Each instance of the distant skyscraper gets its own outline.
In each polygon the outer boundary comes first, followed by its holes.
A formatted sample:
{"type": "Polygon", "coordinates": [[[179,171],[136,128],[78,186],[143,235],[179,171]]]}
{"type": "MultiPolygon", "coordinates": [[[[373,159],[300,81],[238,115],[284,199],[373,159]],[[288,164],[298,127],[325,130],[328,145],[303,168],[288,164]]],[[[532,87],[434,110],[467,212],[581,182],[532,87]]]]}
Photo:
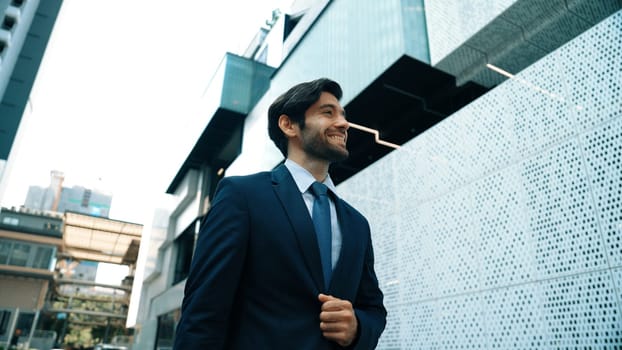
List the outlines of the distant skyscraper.
{"type": "Polygon", "coordinates": [[[103,192],[97,189],[91,189],[80,186],[74,186],[70,188],[61,186],[64,180],[64,174],[59,171],[52,171],[50,185],[46,188],[38,186],[30,186],[24,205],[24,207],[37,210],[63,212],[70,211],[103,217],[108,217],[112,199],[112,195],[103,192]]]}

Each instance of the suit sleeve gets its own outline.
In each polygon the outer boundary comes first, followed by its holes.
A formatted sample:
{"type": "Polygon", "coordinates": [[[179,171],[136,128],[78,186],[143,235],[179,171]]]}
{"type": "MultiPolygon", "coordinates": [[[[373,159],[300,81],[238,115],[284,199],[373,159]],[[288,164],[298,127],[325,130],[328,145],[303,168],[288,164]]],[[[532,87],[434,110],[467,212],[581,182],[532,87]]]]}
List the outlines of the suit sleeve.
{"type": "Polygon", "coordinates": [[[246,254],[249,231],[249,221],[246,200],[230,179],[224,178],[219,184],[213,203],[198,237],[185,289],[180,318],[175,337],[174,350],[201,349],[224,349],[235,295],[238,288],[246,254]]]}
{"type": "Polygon", "coordinates": [[[358,291],[354,304],[354,309],[359,325],[357,339],[349,348],[359,350],[375,349],[380,336],[385,328],[387,312],[383,304],[383,294],[379,287],[378,281],[374,269],[374,261],[373,248],[370,235],[368,241],[365,257],[362,275],[358,291]]]}

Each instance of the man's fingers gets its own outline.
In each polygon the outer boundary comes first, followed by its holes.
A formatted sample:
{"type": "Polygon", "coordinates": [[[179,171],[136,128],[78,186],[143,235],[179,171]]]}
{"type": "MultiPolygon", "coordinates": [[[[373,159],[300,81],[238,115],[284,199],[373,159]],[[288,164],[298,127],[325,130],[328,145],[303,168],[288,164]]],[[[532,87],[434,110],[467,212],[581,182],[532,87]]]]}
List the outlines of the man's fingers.
{"type": "Polygon", "coordinates": [[[322,311],[320,314],[320,321],[327,322],[338,322],[344,320],[346,320],[349,315],[347,311],[322,311]]]}
{"type": "Polygon", "coordinates": [[[337,343],[342,346],[347,346],[351,344],[356,335],[357,321],[352,304],[350,301],[337,298],[330,295],[319,294],[317,299],[321,302],[320,323],[320,328],[324,337],[337,343]]]}
{"type": "Polygon", "coordinates": [[[320,293],[318,296],[318,300],[323,303],[324,303],[330,300],[339,300],[339,299],[330,295],[328,295],[320,293]]]}
{"type": "Polygon", "coordinates": [[[335,312],[347,309],[347,305],[342,303],[338,301],[329,301],[324,303],[321,307],[321,311],[331,311],[335,312]]]}
{"type": "Polygon", "coordinates": [[[320,329],[324,332],[344,332],[346,328],[345,324],[341,322],[320,322],[320,329]]]}
{"type": "Polygon", "coordinates": [[[319,294],[318,298],[322,303],[321,311],[326,311],[352,310],[352,304],[349,302],[351,301],[339,299],[329,295],[319,294]]]}

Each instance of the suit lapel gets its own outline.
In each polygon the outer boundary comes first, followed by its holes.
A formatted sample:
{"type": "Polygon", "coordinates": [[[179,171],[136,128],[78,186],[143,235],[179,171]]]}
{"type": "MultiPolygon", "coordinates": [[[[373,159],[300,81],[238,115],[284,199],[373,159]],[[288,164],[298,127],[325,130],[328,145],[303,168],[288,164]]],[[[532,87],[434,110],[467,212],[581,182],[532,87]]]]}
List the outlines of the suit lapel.
{"type": "Polygon", "coordinates": [[[311,219],[303,199],[291,175],[285,166],[281,165],[272,172],[272,179],[274,191],[277,195],[295,233],[305,261],[313,279],[321,292],[325,290],[322,272],[321,261],[317,240],[311,219]]]}
{"type": "Polygon", "coordinates": [[[336,209],[339,221],[342,238],[342,243],[339,258],[332,275],[330,289],[331,293],[335,293],[335,295],[341,295],[344,287],[343,283],[349,283],[349,275],[352,271],[356,271],[359,260],[356,255],[361,253],[362,249],[362,244],[361,239],[357,239],[357,234],[364,228],[358,227],[359,223],[354,219],[352,214],[341,199],[336,199],[336,209]]]}

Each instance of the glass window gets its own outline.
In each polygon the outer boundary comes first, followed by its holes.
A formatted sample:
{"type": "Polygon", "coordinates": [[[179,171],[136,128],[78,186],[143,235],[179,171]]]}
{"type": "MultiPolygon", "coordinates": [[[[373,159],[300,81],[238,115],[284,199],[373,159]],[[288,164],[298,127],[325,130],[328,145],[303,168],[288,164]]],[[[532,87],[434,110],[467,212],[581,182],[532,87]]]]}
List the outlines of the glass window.
{"type": "Polygon", "coordinates": [[[42,269],[50,269],[51,261],[54,249],[51,247],[45,247],[41,246],[37,247],[35,257],[33,263],[33,268],[42,269]]]}
{"type": "Polygon", "coordinates": [[[158,322],[157,328],[156,345],[155,350],[167,350],[172,349],[175,333],[176,325],[179,320],[180,309],[178,309],[171,312],[158,316],[157,320],[158,322]]]}
{"type": "Polygon", "coordinates": [[[4,224],[16,226],[19,224],[19,219],[15,217],[5,216],[7,217],[3,217],[2,221],[4,224]]]}
{"type": "Polygon", "coordinates": [[[10,321],[12,313],[11,311],[5,310],[0,310],[0,339],[8,339],[8,334],[10,321]]]}
{"type": "Polygon", "coordinates": [[[195,221],[189,225],[189,227],[173,242],[177,253],[177,258],[175,263],[175,267],[173,285],[179,283],[187,277],[189,272],[194,249],[195,237],[194,230],[195,232],[195,221]]]}
{"type": "Polygon", "coordinates": [[[11,3],[11,5],[17,7],[21,7],[23,4],[25,0],[12,0],[11,3]]]}
{"type": "Polygon", "coordinates": [[[21,243],[13,243],[13,249],[9,261],[9,265],[20,266],[27,266],[29,256],[31,248],[31,246],[27,244],[21,243]]]}
{"type": "Polygon", "coordinates": [[[8,262],[8,258],[11,251],[12,242],[5,240],[0,240],[0,264],[7,264],[8,262]]]}
{"type": "Polygon", "coordinates": [[[1,28],[7,31],[11,31],[14,27],[16,22],[15,18],[9,16],[5,16],[3,22],[2,21],[2,26],[1,28]]]}
{"type": "Polygon", "coordinates": [[[19,312],[18,315],[17,322],[15,327],[16,331],[17,329],[21,330],[20,334],[26,338],[28,338],[28,334],[29,336],[31,330],[34,325],[33,325],[35,314],[31,312],[19,312]]]}
{"type": "Polygon", "coordinates": [[[56,247],[51,245],[45,245],[18,241],[4,240],[0,239],[0,264],[5,264],[17,266],[32,267],[32,268],[49,270],[56,251],[56,247]]]}

